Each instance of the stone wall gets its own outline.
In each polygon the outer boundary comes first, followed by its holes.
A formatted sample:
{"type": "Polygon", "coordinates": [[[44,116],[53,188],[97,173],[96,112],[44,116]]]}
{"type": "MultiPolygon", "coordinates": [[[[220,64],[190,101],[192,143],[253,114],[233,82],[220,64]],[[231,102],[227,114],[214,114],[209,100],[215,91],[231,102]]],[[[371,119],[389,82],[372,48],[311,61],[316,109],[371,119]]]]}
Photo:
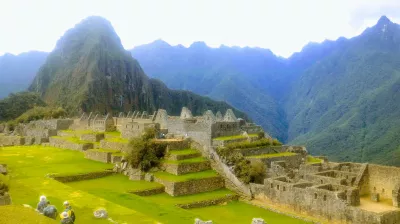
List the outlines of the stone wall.
{"type": "Polygon", "coordinates": [[[166,171],[173,174],[178,175],[186,174],[189,173],[198,172],[210,169],[210,163],[207,161],[204,162],[192,163],[168,164],[164,163],[163,165],[166,171]]]}
{"type": "Polygon", "coordinates": [[[132,191],[128,192],[130,193],[141,196],[148,196],[158,194],[164,193],[165,189],[165,187],[163,186],[159,186],[161,187],[156,188],[141,190],[136,191],[132,191]]]}
{"type": "Polygon", "coordinates": [[[251,156],[267,154],[275,153],[279,153],[286,152],[287,148],[288,147],[280,146],[268,146],[270,147],[259,148],[255,148],[239,149],[243,156],[251,156]]]}
{"type": "Polygon", "coordinates": [[[96,150],[88,150],[83,154],[85,154],[85,158],[93,160],[98,161],[105,163],[111,163],[111,152],[104,152],[96,150]]]}
{"type": "Polygon", "coordinates": [[[104,139],[104,133],[93,133],[89,134],[82,134],[80,137],[81,140],[86,141],[95,142],[99,142],[99,141],[104,139]]]}
{"type": "Polygon", "coordinates": [[[24,145],[25,143],[25,139],[24,137],[16,136],[6,136],[0,135],[0,145],[5,146],[11,146],[24,145]]]}
{"type": "Polygon", "coordinates": [[[66,140],[59,138],[58,138],[53,137],[49,139],[49,145],[53,147],[56,147],[66,149],[76,150],[81,151],[85,151],[89,149],[93,149],[94,147],[93,143],[78,143],[70,142],[66,140]]]}
{"type": "Polygon", "coordinates": [[[112,142],[104,140],[101,140],[100,143],[100,148],[105,149],[112,149],[117,151],[128,152],[129,150],[129,145],[128,143],[116,142],[112,142]]]}
{"type": "Polygon", "coordinates": [[[2,196],[0,193],[0,206],[8,205],[12,204],[11,197],[8,192],[5,192],[2,196]]]}
{"type": "Polygon", "coordinates": [[[285,161],[286,167],[293,168],[298,168],[303,162],[306,158],[305,157],[307,156],[300,154],[295,154],[297,155],[285,156],[278,157],[264,158],[247,158],[250,160],[259,160],[263,162],[266,166],[270,168],[271,167],[271,163],[275,161],[285,161]]]}
{"type": "Polygon", "coordinates": [[[367,190],[371,193],[379,193],[381,199],[392,199],[392,192],[394,189],[396,185],[400,183],[400,168],[396,167],[383,166],[371,164],[369,164],[368,167],[368,186],[369,190],[367,190]]]}
{"type": "Polygon", "coordinates": [[[198,201],[186,204],[179,204],[175,205],[177,206],[184,209],[190,209],[197,208],[206,207],[214,205],[222,204],[233,200],[238,200],[239,198],[239,196],[237,195],[233,195],[229,194],[224,197],[220,198],[212,199],[210,200],[198,201]]]}
{"type": "Polygon", "coordinates": [[[241,128],[240,130],[239,122],[218,121],[217,121],[216,123],[212,124],[211,128],[212,134],[212,138],[214,138],[222,136],[229,136],[240,135],[242,132],[241,128]]]}
{"type": "Polygon", "coordinates": [[[68,175],[50,175],[50,177],[60,182],[64,183],[78,181],[84,180],[95,179],[107,176],[113,175],[114,173],[113,171],[105,170],[106,171],[93,172],[80,174],[68,175]]]}
{"type": "Polygon", "coordinates": [[[222,178],[220,177],[215,177],[200,179],[191,180],[183,182],[174,182],[162,179],[155,177],[155,182],[162,183],[165,187],[165,192],[171,195],[172,196],[179,196],[199,193],[209,191],[211,191],[224,187],[224,182],[222,178]]]}

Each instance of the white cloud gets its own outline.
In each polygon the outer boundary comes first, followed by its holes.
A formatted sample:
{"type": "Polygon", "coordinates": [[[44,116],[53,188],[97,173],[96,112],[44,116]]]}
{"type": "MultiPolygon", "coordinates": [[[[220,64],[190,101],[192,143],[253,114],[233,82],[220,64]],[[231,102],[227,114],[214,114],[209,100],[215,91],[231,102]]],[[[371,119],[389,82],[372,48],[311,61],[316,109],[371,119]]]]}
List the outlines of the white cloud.
{"type": "Polygon", "coordinates": [[[358,34],[368,26],[373,25],[383,13],[395,21],[399,21],[396,14],[400,8],[400,3],[396,0],[354,0],[350,1],[340,0],[234,0],[145,0],[138,1],[126,0],[57,0],[38,0],[34,1],[24,0],[2,0],[0,11],[0,52],[18,53],[33,50],[51,51],[59,37],[67,30],[86,17],[92,15],[100,15],[111,21],[126,48],[131,48],[160,38],[172,44],[182,44],[187,46],[196,41],[204,41],[210,46],[216,47],[221,44],[243,46],[257,46],[270,49],[275,53],[287,57],[295,51],[299,51],[304,45],[311,41],[320,42],[326,39],[336,39],[341,36],[351,37],[358,34]]]}

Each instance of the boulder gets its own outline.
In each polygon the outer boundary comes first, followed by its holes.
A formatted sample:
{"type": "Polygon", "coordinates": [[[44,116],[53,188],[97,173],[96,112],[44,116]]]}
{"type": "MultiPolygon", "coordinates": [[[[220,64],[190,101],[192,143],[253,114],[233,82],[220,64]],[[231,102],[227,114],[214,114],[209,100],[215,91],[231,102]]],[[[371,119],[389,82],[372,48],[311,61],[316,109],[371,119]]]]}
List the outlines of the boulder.
{"type": "Polygon", "coordinates": [[[108,218],[108,214],[106,210],[103,208],[101,208],[94,211],[94,217],[97,218],[107,219],[108,218]]]}
{"type": "Polygon", "coordinates": [[[145,175],[145,179],[144,177],[145,181],[152,182],[154,181],[154,175],[150,173],[146,173],[145,175]]]}
{"type": "Polygon", "coordinates": [[[0,174],[7,175],[7,165],[3,164],[0,164],[0,174]]]}
{"type": "Polygon", "coordinates": [[[266,224],[266,222],[261,218],[254,218],[253,217],[252,222],[251,224],[266,224]]]}
{"type": "Polygon", "coordinates": [[[195,220],[195,224],[213,224],[213,222],[211,220],[207,221],[203,221],[197,218],[195,220]]]}

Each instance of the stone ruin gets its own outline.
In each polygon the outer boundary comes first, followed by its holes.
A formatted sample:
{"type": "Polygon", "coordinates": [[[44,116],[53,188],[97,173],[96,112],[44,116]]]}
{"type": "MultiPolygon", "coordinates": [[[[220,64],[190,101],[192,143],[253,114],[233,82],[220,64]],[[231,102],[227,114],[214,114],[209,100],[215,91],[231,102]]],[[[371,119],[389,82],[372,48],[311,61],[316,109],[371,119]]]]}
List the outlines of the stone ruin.
{"type": "MultiPolygon", "coordinates": [[[[9,190],[8,186],[0,178],[0,206],[5,205],[10,205],[11,203],[11,198],[8,192],[9,190]]],[[[7,175],[7,165],[5,164],[0,164],[0,174],[3,175],[7,175]]]]}

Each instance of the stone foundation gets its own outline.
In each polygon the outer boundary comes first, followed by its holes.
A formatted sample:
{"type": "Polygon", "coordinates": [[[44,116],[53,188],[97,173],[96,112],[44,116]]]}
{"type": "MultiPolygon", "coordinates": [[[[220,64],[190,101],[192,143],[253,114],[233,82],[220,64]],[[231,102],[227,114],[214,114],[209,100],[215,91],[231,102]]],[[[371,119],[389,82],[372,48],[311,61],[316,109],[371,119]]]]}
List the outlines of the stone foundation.
{"type": "Polygon", "coordinates": [[[129,145],[128,143],[114,142],[110,142],[105,140],[101,140],[100,143],[100,148],[105,149],[112,149],[117,151],[128,152],[129,150],[129,145]]]}
{"type": "Polygon", "coordinates": [[[11,198],[8,192],[5,192],[4,195],[0,195],[0,206],[6,205],[10,205],[12,203],[11,198]]]}
{"type": "Polygon", "coordinates": [[[183,182],[174,182],[167,180],[165,180],[155,177],[155,182],[162,183],[165,187],[165,192],[172,196],[176,196],[187,195],[205,192],[212,191],[219,189],[224,187],[224,182],[222,178],[220,177],[212,177],[203,179],[191,180],[183,182]]]}
{"type": "Polygon", "coordinates": [[[138,191],[132,191],[128,192],[139,196],[148,196],[158,194],[164,193],[165,189],[165,187],[163,186],[160,187],[151,189],[140,190],[138,191]]]}
{"type": "Polygon", "coordinates": [[[109,170],[104,170],[106,171],[93,172],[80,174],[68,175],[50,175],[50,177],[60,182],[64,183],[78,181],[93,179],[101,178],[102,177],[109,176],[114,174],[114,172],[109,170]]]}
{"type": "Polygon", "coordinates": [[[50,138],[49,140],[50,146],[55,147],[66,149],[76,150],[81,151],[85,151],[89,149],[93,149],[94,147],[93,143],[81,143],[83,144],[78,143],[70,142],[64,139],[58,138],[50,138]]]}
{"type": "Polygon", "coordinates": [[[211,167],[209,162],[207,161],[203,161],[205,162],[191,163],[171,164],[163,164],[163,166],[169,174],[170,173],[176,175],[181,175],[189,173],[200,172],[200,171],[209,170],[211,167]]]}
{"type": "Polygon", "coordinates": [[[25,143],[25,139],[24,137],[16,136],[0,136],[0,145],[5,146],[13,146],[24,145],[25,143]]]}
{"type": "Polygon", "coordinates": [[[104,139],[104,133],[93,133],[89,134],[84,134],[80,136],[80,139],[84,141],[96,142],[100,142],[99,141],[104,139]]]}
{"type": "Polygon", "coordinates": [[[93,150],[88,150],[84,152],[85,156],[85,158],[93,160],[98,161],[105,163],[111,163],[111,158],[112,152],[105,152],[93,150]]]}
{"type": "Polygon", "coordinates": [[[184,209],[188,209],[205,207],[209,206],[216,205],[231,201],[240,199],[238,195],[229,195],[231,194],[225,196],[225,197],[208,200],[194,202],[186,204],[179,204],[175,205],[177,206],[184,209]]]}

